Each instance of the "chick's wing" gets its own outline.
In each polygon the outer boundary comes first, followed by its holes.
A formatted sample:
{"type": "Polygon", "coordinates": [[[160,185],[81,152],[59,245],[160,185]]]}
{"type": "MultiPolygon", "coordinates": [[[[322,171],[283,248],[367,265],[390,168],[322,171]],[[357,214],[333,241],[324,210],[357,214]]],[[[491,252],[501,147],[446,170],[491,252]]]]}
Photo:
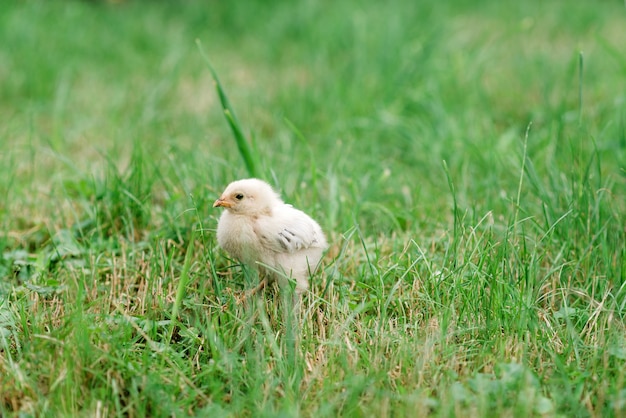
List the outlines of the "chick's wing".
{"type": "Polygon", "coordinates": [[[325,247],[325,239],[320,227],[316,222],[303,212],[288,205],[284,205],[273,209],[271,216],[264,216],[257,219],[254,229],[262,245],[268,249],[277,252],[283,252],[292,253],[312,247],[325,247]]]}

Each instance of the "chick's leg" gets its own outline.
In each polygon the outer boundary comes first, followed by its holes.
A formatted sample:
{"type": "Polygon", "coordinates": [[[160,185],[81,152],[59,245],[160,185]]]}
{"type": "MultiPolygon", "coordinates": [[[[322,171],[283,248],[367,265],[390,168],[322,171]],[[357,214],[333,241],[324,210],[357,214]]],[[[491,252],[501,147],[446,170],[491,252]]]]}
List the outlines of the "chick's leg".
{"type": "Polygon", "coordinates": [[[247,297],[251,296],[264,289],[266,286],[268,282],[267,277],[264,277],[257,286],[250,290],[246,292],[246,297],[247,297]]]}
{"type": "Polygon", "coordinates": [[[237,299],[237,303],[240,304],[244,303],[245,301],[257,293],[265,288],[268,282],[267,277],[264,277],[257,286],[252,289],[243,292],[237,299]]]}

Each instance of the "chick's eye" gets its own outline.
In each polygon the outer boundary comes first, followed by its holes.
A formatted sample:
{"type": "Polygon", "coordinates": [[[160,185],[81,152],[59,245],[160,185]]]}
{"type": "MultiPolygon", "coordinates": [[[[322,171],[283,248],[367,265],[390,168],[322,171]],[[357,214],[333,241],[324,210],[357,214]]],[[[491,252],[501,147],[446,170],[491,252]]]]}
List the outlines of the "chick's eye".
{"type": "Polygon", "coordinates": [[[235,198],[238,200],[242,200],[244,197],[244,195],[240,193],[239,193],[235,195],[235,198]]]}

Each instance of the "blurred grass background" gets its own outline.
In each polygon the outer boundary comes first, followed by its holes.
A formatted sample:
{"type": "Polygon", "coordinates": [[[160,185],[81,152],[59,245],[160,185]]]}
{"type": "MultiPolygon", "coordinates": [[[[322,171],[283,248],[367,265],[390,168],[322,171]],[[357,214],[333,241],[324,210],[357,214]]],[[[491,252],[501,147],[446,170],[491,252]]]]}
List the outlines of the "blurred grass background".
{"type": "Polygon", "coordinates": [[[500,2],[320,1],[164,2],[32,1],[0,3],[0,210],[0,328],[1,412],[41,415],[276,415],[491,415],[621,416],[626,413],[624,316],[626,312],[625,264],[625,184],[626,10],[622,2],[500,2]],[[316,217],[332,240],[326,267],[308,300],[300,350],[292,351],[278,304],[270,297],[252,308],[236,305],[233,294],[242,289],[241,278],[215,246],[213,232],[218,214],[210,205],[228,182],[248,175],[222,113],[211,76],[196,46],[198,39],[217,72],[251,142],[263,177],[277,186],[287,200],[316,217]],[[176,322],[169,317],[188,249],[193,251],[186,294],[176,322]],[[172,342],[165,337],[171,323],[179,328],[172,342]],[[196,230],[197,246],[187,245],[196,230]]]}

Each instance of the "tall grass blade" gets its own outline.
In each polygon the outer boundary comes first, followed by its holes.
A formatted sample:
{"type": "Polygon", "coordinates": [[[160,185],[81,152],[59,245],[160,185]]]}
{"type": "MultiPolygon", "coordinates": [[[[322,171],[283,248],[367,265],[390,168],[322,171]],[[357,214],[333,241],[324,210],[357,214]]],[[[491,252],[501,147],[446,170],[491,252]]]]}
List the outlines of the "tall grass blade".
{"type": "Polygon", "coordinates": [[[200,40],[196,40],[199,51],[207,66],[214,80],[216,88],[225,117],[230,127],[236,142],[238,150],[244,161],[248,174],[252,177],[259,177],[257,160],[248,141],[243,133],[240,122],[238,120],[216,72],[204,51],[200,40]]]}
{"type": "Polygon", "coordinates": [[[456,265],[456,258],[460,229],[459,219],[458,206],[456,191],[447,163],[444,159],[443,162],[443,166],[446,177],[450,191],[452,195],[453,203],[453,220],[454,224],[453,228],[454,256],[454,265],[456,265]]]}
{"type": "Polygon", "coordinates": [[[578,61],[579,67],[579,111],[578,120],[579,126],[582,122],[583,112],[583,78],[584,62],[583,53],[581,50],[579,53],[579,59],[578,61]]]}
{"type": "Polygon", "coordinates": [[[521,200],[521,195],[523,186],[524,176],[526,168],[527,158],[527,151],[529,133],[532,125],[531,121],[527,126],[524,138],[522,164],[520,172],[520,176],[518,186],[516,197],[516,204],[514,220],[513,227],[517,229],[517,224],[519,215],[521,200]]]}
{"type": "Polygon", "coordinates": [[[168,339],[168,343],[170,342],[177,322],[178,313],[184,296],[189,277],[189,272],[191,263],[194,244],[196,233],[192,232],[185,256],[184,263],[178,285],[174,304],[172,308],[171,317],[171,325],[168,339]]]}

